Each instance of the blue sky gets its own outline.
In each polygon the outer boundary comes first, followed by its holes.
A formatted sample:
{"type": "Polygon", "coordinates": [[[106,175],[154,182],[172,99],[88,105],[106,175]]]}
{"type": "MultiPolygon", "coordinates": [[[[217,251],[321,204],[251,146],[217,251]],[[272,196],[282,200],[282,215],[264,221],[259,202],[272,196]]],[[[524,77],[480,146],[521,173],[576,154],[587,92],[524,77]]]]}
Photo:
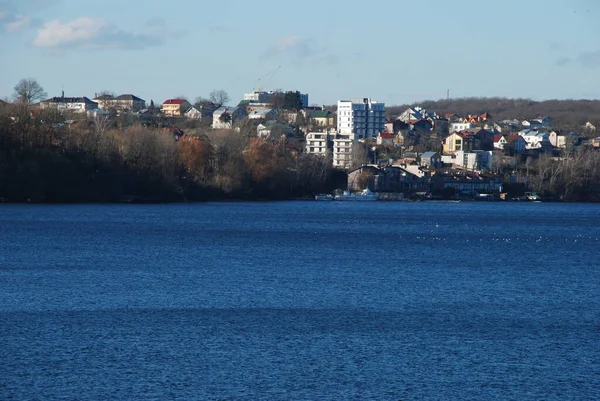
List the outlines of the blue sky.
{"type": "Polygon", "coordinates": [[[168,98],[182,96],[192,100],[215,89],[225,89],[235,103],[254,88],[296,90],[308,93],[310,104],[332,104],[343,98],[370,97],[390,105],[444,98],[449,88],[451,97],[485,96],[526,97],[538,100],[556,98],[600,98],[598,79],[600,71],[600,3],[595,0],[427,0],[416,1],[393,0],[367,1],[341,0],[290,2],[278,0],[242,1],[181,0],[174,2],[147,0],[0,0],[0,98],[10,97],[19,78],[36,78],[50,96],[60,95],[63,86],[66,96],[92,96],[98,92],[131,93],[158,104],[168,98]]]}

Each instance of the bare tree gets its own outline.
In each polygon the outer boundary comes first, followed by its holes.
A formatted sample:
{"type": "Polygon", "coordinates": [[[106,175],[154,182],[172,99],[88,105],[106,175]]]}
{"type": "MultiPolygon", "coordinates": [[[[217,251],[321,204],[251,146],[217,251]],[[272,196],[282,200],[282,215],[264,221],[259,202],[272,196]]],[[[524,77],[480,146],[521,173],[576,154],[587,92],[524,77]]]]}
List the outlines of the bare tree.
{"type": "Polygon", "coordinates": [[[104,96],[108,96],[115,97],[115,93],[112,91],[107,90],[103,90],[103,91],[97,93],[98,97],[104,96]]]}
{"type": "Polygon", "coordinates": [[[361,143],[357,143],[352,146],[351,161],[351,169],[357,168],[369,162],[369,153],[365,145],[361,143]]]}
{"type": "Polygon", "coordinates": [[[25,78],[27,79],[22,79],[15,85],[13,97],[15,101],[21,103],[30,104],[43,99],[48,96],[47,94],[39,83],[35,79],[31,78],[25,78]]]}
{"type": "Polygon", "coordinates": [[[214,103],[219,105],[219,107],[226,104],[230,101],[230,98],[226,91],[225,91],[221,89],[219,90],[214,90],[210,92],[209,97],[210,101],[214,103]]]}

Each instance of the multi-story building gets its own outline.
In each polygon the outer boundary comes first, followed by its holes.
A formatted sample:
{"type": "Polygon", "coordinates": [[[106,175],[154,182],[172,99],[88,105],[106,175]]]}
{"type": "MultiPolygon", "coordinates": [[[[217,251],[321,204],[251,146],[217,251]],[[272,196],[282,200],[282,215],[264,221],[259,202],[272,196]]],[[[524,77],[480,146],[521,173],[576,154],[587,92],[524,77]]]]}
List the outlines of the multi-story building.
{"type": "Polygon", "coordinates": [[[385,132],[385,107],[384,103],[379,103],[368,98],[354,100],[342,100],[338,101],[337,110],[337,127],[338,133],[345,135],[353,135],[355,139],[375,138],[381,132],[385,132]]]}
{"type": "Polygon", "coordinates": [[[183,99],[167,99],[162,105],[161,109],[162,113],[166,116],[183,116],[185,112],[190,109],[191,105],[187,100],[183,99]]]}
{"type": "Polygon", "coordinates": [[[134,95],[130,94],[122,94],[122,95],[115,97],[111,95],[105,95],[97,96],[92,100],[97,103],[99,108],[106,111],[110,110],[114,110],[118,112],[127,111],[138,112],[146,108],[146,102],[142,99],[134,95]]]}
{"type": "MultiPolygon", "coordinates": [[[[259,91],[252,91],[254,92],[244,94],[244,101],[251,103],[270,103],[276,95],[284,95],[289,92],[259,91]]],[[[304,108],[308,107],[308,94],[303,94],[298,92],[300,99],[301,107],[304,108]]]]}
{"type": "Polygon", "coordinates": [[[354,135],[350,134],[338,134],[333,140],[333,166],[337,168],[341,168],[345,169],[351,167],[353,163],[352,154],[353,146],[358,143],[354,139],[354,135]]]}
{"type": "Polygon", "coordinates": [[[339,168],[347,168],[351,167],[353,159],[352,152],[354,145],[363,140],[369,138],[376,138],[378,134],[385,131],[385,105],[367,98],[353,100],[342,100],[338,101],[337,110],[337,136],[333,141],[333,166],[339,168]]]}
{"type": "Polygon", "coordinates": [[[41,109],[54,108],[62,111],[63,110],[77,112],[85,112],[93,110],[98,108],[98,103],[94,102],[86,97],[64,97],[64,91],[61,97],[55,97],[41,101],[39,105],[41,109]]]}
{"type": "Polygon", "coordinates": [[[246,101],[253,103],[268,103],[270,100],[272,96],[273,92],[257,91],[256,91],[249,93],[245,93],[243,99],[246,101]]]}
{"type": "Polygon", "coordinates": [[[328,149],[328,143],[330,142],[330,138],[331,132],[328,130],[321,132],[310,132],[306,134],[306,153],[324,156],[327,155],[328,149]]]}

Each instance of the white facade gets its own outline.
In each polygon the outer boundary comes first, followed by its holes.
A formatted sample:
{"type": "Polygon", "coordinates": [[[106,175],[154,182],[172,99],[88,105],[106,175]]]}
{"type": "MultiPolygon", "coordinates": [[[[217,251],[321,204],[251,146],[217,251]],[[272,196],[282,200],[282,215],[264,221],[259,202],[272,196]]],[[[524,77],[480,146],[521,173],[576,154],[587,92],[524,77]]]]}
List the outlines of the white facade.
{"type": "Polygon", "coordinates": [[[236,107],[231,107],[223,106],[214,111],[213,118],[212,129],[231,129],[236,123],[239,119],[243,118],[246,114],[244,109],[236,107]],[[225,115],[228,118],[221,118],[225,115]]]}
{"type": "MultiPolygon", "coordinates": [[[[278,93],[286,93],[284,92],[280,92],[268,91],[270,92],[262,91],[256,91],[249,93],[245,93],[243,99],[252,103],[266,103],[270,102],[273,96],[278,93]]],[[[308,94],[299,93],[300,99],[303,108],[308,107],[308,94]]]]}
{"type": "Polygon", "coordinates": [[[352,133],[348,135],[338,135],[333,141],[333,166],[337,168],[343,168],[343,169],[351,167],[352,161],[352,148],[356,142],[352,133]]]}
{"type": "Polygon", "coordinates": [[[526,149],[533,149],[548,148],[552,146],[552,145],[549,139],[549,134],[545,132],[534,130],[524,130],[519,132],[519,135],[525,140],[526,144],[526,149]]]}
{"type": "Polygon", "coordinates": [[[329,132],[309,132],[306,136],[306,153],[324,156],[327,154],[327,144],[329,136],[329,132]]]}
{"type": "Polygon", "coordinates": [[[376,137],[381,132],[385,132],[385,107],[384,103],[379,103],[368,98],[353,100],[342,100],[338,101],[337,110],[337,130],[339,134],[346,135],[354,135],[356,139],[372,138],[376,137]]]}
{"type": "Polygon", "coordinates": [[[442,162],[444,163],[451,164],[457,167],[461,167],[468,170],[477,170],[492,169],[493,151],[473,151],[469,152],[460,150],[452,155],[442,155],[442,162]]]}
{"type": "Polygon", "coordinates": [[[271,93],[263,91],[256,91],[249,93],[245,93],[243,99],[254,103],[267,103],[270,99],[272,95],[272,91],[271,93]]]}
{"type": "Polygon", "coordinates": [[[462,130],[467,130],[471,129],[476,128],[474,124],[465,122],[458,122],[456,123],[451,123],[450,126],[450,133],[464,131],[462,130]]]}
{"type": "Polygon", "coordinates": [[[191,119],[198,119],[198,120],[202,119],[203,116],[201,111],[199,110],[194,106],[192,106],[184,113],[185,117],[191,119]]]}
{"type": "Polygon", "coordinates": [[[39,104],[41,109],[54,108],[60,110],[66,110],[76,112],[85,112],[97,109],[98,107],[97,103],[92,101],[86,97],[66,97],[62,96],[60,97],[56,97],[42,101],[39,104]]]}

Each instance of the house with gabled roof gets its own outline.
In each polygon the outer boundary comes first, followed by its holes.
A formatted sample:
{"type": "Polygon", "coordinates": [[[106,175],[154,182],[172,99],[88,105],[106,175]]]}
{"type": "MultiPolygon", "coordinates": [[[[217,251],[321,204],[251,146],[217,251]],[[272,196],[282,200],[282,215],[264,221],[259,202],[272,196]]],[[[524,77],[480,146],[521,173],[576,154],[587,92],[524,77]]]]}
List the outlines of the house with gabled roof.
{"type": "Polygon", "coordinates": [[[293,128],[286,124],[275,121],[270,121],[263,124],[259,124],[257,127],[257,137],[264,139],[271,139],[276,140],[281,139],[285,139],[293,137],[295,132],[293,128]]]}
{"type": "Polygon", "coordinates": [[[464,132],[454,132],[444,138],[442,142],[443,150],[443,154],[448,154],[453,153],[457,151],[463,150],[468,139],[468,135],[464,132]]]}
{"type": "Polygon", "coordinates": [[[442,116],[445,118],[451,123],[454,123],[459,121],[460,120],[460,116],[454,113],[446,113],[442,116]]]}
{"type": "Polygon", "coordinates": [[[186,118],[200,120],[204,117],[202,113],[199,109],[192,105],[188,110],[183,113],[186,118]]]}
{"type": "Polygon", "coordinates": [[[406,123],[414,123],[420,120],[431,118],[432,119],[438,116],[433,112],[429,112],[425,109],[417,106],[418,107],[409,108],[407,109],[397,117],[397,119],[406,123]]]}
{"type": "Polygon", "coordinates": [[[438,152],[428,151],[419,156],[419,162],[420,166],[425,167],[429,167],[436,168],[440,167],[442,163],[441,157],[438,152]]]}
{"type": "Polygon", "coordinates": [[[247,115],[245,109],[240,107],[221,106],[213,112],[213,116],[212,129],[229,129],[233,128],[236,124],[240,120],[247,115]]]}
{"type": "Polygon", "coordinates": [[[377,145],[394,145],[395,139],[396,139],[396,135],[386,132],[382,132],[377,135],[376,142],[377,145]]]}
{"type": "Polygon", "coordinates": [[[505,136],[501,134],[497,134],[493,136],[494,144],[494,149],[498,149],[503,150],[505,146],[508,142],[505,136]]]}
{"type": "Polygon", "coordinates": [[[549,139],[549,134],[545,131],[526,129],[519,132],[519,135],[525,140],[526,144],[526,149],[530,150],[533,149],[549,149],[552,145],[549,139]]]}
{"type": "Polygon", "coordinates": [[[316,125],[323,127],[331,127],[335,126],[334,113],[324,108],[320,110],[313,110],[308,113],[309,118],[314,121],[316,125]]]}
{"type": "Polygon", "coordinates": [[[261,120],[268,121],[275,118],[276,114],[275,110],[271,109],[256,109],[249,112],[248,113],[248,119],[253,120],[261,120]]]}
{"type": "Polygon", "coordinates": [[[517,134],[511,134],[513,135],[508,135],[506,138],[507,142],[507,146],[510,146],[515,153],[521,153],[525,152],[526,148],[526,143],[525,139],[521,136],[517,134]]]}
{"type": "Polygon", "coordinates": [[[162,113],[166,116],[183,116],[185,112],[190,109],[191,105],[188,101],[184,99],[177,98],[175,99],[168,99],[162,104],[161,109],[162,113]]]}

